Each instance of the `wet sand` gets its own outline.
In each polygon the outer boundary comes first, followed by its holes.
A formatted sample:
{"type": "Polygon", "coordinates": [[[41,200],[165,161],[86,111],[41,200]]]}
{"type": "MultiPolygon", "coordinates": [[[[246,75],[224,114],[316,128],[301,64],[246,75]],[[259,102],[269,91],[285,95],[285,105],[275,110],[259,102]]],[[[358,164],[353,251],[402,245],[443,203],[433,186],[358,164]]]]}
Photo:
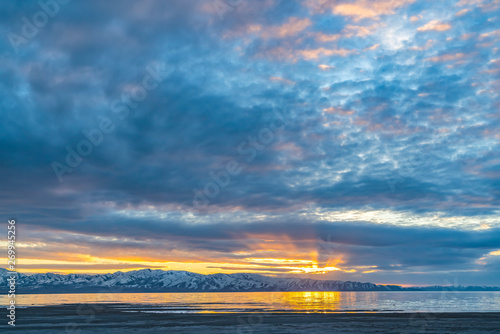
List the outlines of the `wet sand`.
{"type": "Polygon", "coordinates": [[[16,309],[16,328],[7,325],[8,318],[4,317],[0,332],[5,333],[172,333],[180,334],[195,333],[232,333],[241,334],[274,333],[438,333],[500,333],[500,313],[326,313],[222,313],[162,313],[166,310],[159,307],[118,304],[87,304],[33,307],[16,309]]]}

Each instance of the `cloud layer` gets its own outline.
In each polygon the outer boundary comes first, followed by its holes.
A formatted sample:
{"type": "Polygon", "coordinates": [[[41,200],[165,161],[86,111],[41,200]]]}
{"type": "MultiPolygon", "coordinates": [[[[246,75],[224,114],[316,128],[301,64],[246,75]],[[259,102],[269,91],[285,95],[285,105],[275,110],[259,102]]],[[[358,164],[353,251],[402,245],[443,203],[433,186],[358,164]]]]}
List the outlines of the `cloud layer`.
{"type": "Polygon", "coordinates": [[[368,280],[380,283],[441,284],[458,276],[460,283],[498,284],[500,239],[500,160],[499,139],[500,3],[496,1],[340,1],[318,0],[292,1],[221,1],[169,1],[88,1],[82,3],[47,1],[42,4],[1,3],[0,78],[1,213],[18,219],[21,271],[95,271],[152,267],[211,272],[255,271],[273,274],[307,272],[327,267],[325,278],[368,280]]]}

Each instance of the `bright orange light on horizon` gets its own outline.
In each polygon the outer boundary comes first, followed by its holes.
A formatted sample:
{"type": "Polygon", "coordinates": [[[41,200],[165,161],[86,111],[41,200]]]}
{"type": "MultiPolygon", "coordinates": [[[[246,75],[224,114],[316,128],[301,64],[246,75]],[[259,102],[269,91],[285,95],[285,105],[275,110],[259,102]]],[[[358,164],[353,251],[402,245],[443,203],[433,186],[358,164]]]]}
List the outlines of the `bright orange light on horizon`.
{"type": "Polygon", "coordinates": [[[93,252],[86,248],[73,247],[65,252],[59,252],[51,258],[38,257],[49,252],[41,250],[52,247],[48,244],[41,245],[34,243],[28,243],[21,246],[26,249],[25,257],[19,259],[18,270],[27,274],[52,272],[62,274],[78,273],[85,274],[100,274],[131,271],[145,269],[153,269],[187,271],[203,274],[210,274],[255,273],[267,275],[303,275],[312,274],[319,275],[334,272],[353,272],[353,268],[344,268],[340,265],[345,262],[337,256],[329,255],[329,259],[324,259],[320,262],[321,254],[316,249],[317,245],[314,239],[301,244],[287,236],[265,235],[246,235],[246,245],[240,250],[228,256],[217,252],[207,252],[200,255],[192,252],[172,250],[168,255],[156,253],[146,253],[141,249],[127,249],[123,252],[119,249],[107,249],[103,252],[93,252]]]}

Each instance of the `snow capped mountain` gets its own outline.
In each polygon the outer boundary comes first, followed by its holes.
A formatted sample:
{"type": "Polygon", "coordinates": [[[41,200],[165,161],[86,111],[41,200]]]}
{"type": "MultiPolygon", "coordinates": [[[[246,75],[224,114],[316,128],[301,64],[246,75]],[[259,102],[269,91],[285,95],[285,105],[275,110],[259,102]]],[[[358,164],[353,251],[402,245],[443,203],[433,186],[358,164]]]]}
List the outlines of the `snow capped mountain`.
{"type": "MultiPolygon", "coordinates": [[[[17,273],[16,288],[16,293],[62,293],[85,292],[115,293],[122,292],[241,292],[264,291],[451,291],[500,291],[500,288],[490,287],[446,287],[438,286],[419,288],[404,288],[394,285],[380,285],[348,281],[318,280],[292,277],[286,278],[271,277],[255,274],[219,274],[205,275],[183,271],[169,271],[145,269],[143,270],[98,275],[76,274],[62,275],[49,273],[29,275],[17,273]]],[[[0,285],[7,286],[7,280],[12,273],[0,267],[0,285]]]]}
{"type": "MultiPolygon", "coordinates": [[[[295,278],[281,278],[269,277],[256,274],[221,274],[205,275],[182,271],[169,271],[145,269],[131,272],[118,272],[111,274],[96,275],[76,274],[62,275],[49,273],[29,275],[19,274],[16,283],[16,290],[21,293],[87,292],[130,292],[134,291],[141,292],[149,291],[154,292],[233,292],[256,291],[366,291],[389,290],[401,290],[396,286],[384,286],[367,283],[335,281],[329,281],[295,278]]],[[[7,285],[6,279],[10,276],[10,272],[4,269],[0,269],[0,284],[7,285]]]]}

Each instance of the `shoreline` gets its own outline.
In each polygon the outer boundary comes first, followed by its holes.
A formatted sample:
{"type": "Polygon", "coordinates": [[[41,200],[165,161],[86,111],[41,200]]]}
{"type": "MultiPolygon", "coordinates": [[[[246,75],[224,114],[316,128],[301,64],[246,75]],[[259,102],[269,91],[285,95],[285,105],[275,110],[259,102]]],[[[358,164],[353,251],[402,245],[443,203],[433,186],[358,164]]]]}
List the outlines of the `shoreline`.
{"type": "Polygon", "coordinates": [[[182,294],[215,293],[219,294],[224,293],[263,293],[261,292],[271,293],[275,292],[277,293],[290,292],[294,293],[309,292],[339,292],[344,293],[344,292],[367,293],[379,292],[386,293],[427,293],[431,292],[448,293],[458,293],[493,292],[500,292],[500,290],[301,290],[279,291],[275,290],[265,291],[182,291],[153,291],[149,290],[125,291],[114,291],[114,288],[110,293],[110,290],[105,288],[100,288],[100,290],[78,291],[58,292],[59,290],[50,291],[20,292],[16,292],[16,295],[47,295],[78,294],[107,294],[111,293],[126,294],[135,294],[139,293],[144,294],[148,293],[155,294],[161,293],[170,294],[182,294]]]}
{"type": "Polygon", "coordinates": [[[10,327],[6,323],[1,325],[4,333],[94,333],[98,332],[111,333],[144,333],[173,332],[182,334],[201,333],[218,333],[222,334],[233,333],[241,334],[248,333],[397,333],[403,334],[410,333],[497,333],[500,326],[500,312],[458,312],[437,313],[415,312],[411,313],[393,312],[374,313],[370,312],[334,312],[330,313],[264,312],[208,313],[162,313],[166,310],[162,307],[131,304],[67,304],[55,306],[27,306],[16,310],[16,327],[10,327]]]}

